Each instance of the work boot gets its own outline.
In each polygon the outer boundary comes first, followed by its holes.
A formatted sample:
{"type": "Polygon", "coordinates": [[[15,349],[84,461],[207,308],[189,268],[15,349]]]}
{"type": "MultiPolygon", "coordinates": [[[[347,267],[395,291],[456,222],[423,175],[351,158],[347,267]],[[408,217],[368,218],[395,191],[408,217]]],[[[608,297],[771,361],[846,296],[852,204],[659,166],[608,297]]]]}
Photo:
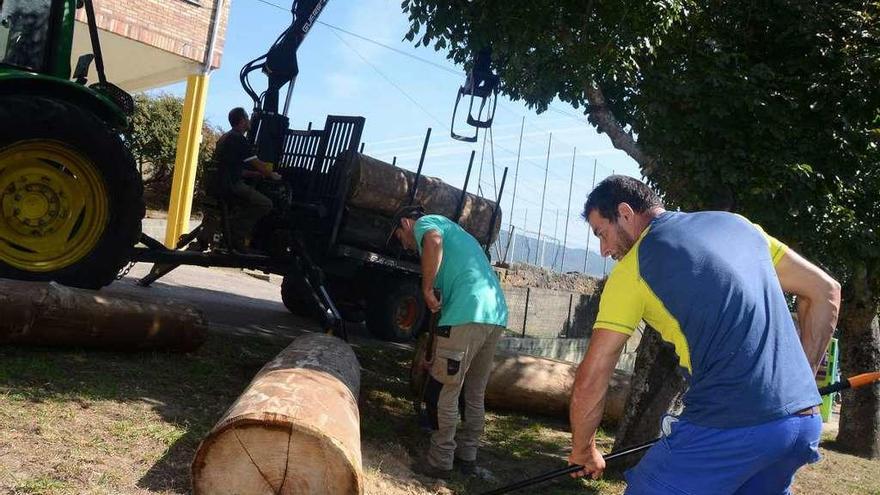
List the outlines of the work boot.
{"type": "Polygon", "coordinates": [[[451,478],[452,474],[452,470],[444,470],[433,466],[430,462],[423,458],[423,459],[414,463],[411,467],[414,472],[421,475],[431,478],[447,480],[451,478]]]}
{"type": "Polygon", "coordinates": [[[476,461],[474,460],[468,461],[457,458],[454,458],[453,469],[458,471],[465,476],[469,477],[475,475],[476,471],[476,461]]]}

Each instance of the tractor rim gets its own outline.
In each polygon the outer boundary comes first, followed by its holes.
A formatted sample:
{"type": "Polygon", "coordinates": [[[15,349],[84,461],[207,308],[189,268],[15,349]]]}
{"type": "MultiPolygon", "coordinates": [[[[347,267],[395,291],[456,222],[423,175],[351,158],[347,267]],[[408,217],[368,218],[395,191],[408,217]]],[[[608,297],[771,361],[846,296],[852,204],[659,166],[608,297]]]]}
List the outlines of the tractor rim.
{"type": "Polygon", "coordinates": [[[418,316],[418,301],[415,297],[411,296],[403,299],[397,307],[394,320],[397,327],[401,330],[411,333],[418,316]]]}
{"type": "Polygon", "coordinates": [[[98,243],[108,223],[109,211],[106,187],[100,173],[90,159],[59,141],[45,140],[29,140],[17,142],[0,150],[0,261],[20,270],[35,272],[50,272],[72,265],[90,253],[98,243]]]}

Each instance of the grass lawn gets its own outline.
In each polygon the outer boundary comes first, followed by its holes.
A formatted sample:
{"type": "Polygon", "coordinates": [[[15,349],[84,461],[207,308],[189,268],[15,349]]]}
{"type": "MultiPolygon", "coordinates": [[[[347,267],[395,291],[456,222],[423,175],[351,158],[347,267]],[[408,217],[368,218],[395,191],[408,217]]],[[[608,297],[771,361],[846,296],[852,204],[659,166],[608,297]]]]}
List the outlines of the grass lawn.
{"type": "MultiPolygon", "coordinates": [[[[190,355],[155,353],[130,354],[9,347],[0,348],[0,494],[177,494],[190,492],[189,465],[199,442],[262,366],[289,342],[283,339],[244,337],[213,333],[203,348],[190,355]]],[[[414,421],[407,385],[409,353],[404,349],[364,341],[354,346],[363,367],[360,399],[362,439],[367,494],[477,493],[563,466],[569,439],[564,422],[495,412],[489,415],[480,462],[495,480],[456,478],[444,484],[415,476],[407,466],[427,448],[427,437],[414,421]]],[[[825,460],[800,474],[795,493],[838,494],[880,494],[880,462],[867,461],[824,449],[825,460]]],[[[622,493],[626,485],[612,474],[608,479],[594,482],[566,479],[525,493],[559,494],[622,493]]],[[[614,440],[603,434],[602,445],[609,448],[614,440]]]]}

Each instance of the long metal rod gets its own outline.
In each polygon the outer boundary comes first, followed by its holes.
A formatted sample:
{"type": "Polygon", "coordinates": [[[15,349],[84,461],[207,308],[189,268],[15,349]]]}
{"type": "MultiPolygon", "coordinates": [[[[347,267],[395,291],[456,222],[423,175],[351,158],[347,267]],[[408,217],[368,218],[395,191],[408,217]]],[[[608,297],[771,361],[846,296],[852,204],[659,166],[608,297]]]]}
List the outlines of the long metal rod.
{"type": "Polygon", "coordinates": [[[496,169],[494,153],[494,137],[493,132],[491,127],[489,127],[488,132],[489,136],[490,152],[491,165],[492,169],[493,185],[494,192],[497,196],[498,192],[498,187],[496,173],[496,169]]]}
{"type": "MultiPolygon", "coordinates": [[[[583,469],[583,465],[571,465],[544,474],[484,493],[481,495],[500,495],[510,493],[519,489],[538,484],[563,475],[573,473],[583,469]]],[[[857,388],[874,383],[880,379],[880,372],[870,372],[854,376],[844,381],[822,387],[818,391],[822,396],[849,388],[857,388]]],[[[660,441],[662,436],[650,441],[631,447],[612,452],[602,457],[606,462],[648,449],[660,441]]]]}
{"type": "Polygon", "coordinates": [[[509,230],[511,230],[513,226],[512,222],[513,220],[513,212],[515,208],[515,204],[518,181],[518,173],[520,162],[522,142],[523,136],[525,115],[522,119],[520,136],[519,137],[519,142],[515,167],[513,189],[511,202],[510,207],[510,214],[509,230]]]}
{"type": "Polygon", "coordinates": [[[409,200],[407,204],[410,205],[414,204],[414,202],[425,158],[426,152],[429,142],[432,130],[429,126],[426,133],[416,174],[413,185],[411,189],[409,200]]]}
{"type": "Polygon", "coordinates": [[[85,0],[84,5],[86,10],[89,33],[93,52],[96,71],[100,83],[106,83],[106,77],[102,51],[98,32],[97,21],[92,0],[85,0]]]}
{"type": "MultiPolygon", "coordinates": [[[[583,272],[586,276],[587,273],[589,256],[590,236],[590,232],[591,230],[588,223],[587,233],[587,237],[586,250],[584,262],[584,268],[583,272]]],[[[594,159],[594,170],[592,182],[591,191],[595,188],[595,184],[597,168],[597,159],[594,159]]]]}
{"type": "Polygon", "coordinates": [[[564,273],[564,266],[565,254],[567,250],[567,242],[568,226],[570,218],[571,206],[571,201],[574,179],[573,181],[576,153],[576,147],[574,147],[572,160],[572,164],[570,178],[570,186],[568,199],[564,233],[561,264],[560,262],[561,269],[564,273]]]}
{"type": "MultiPolygon", "coordinates": [[[[537,246],[540,247],[545,199],[549,167],[549,160],[552,141],[552,133],[549,134],[548,142],[547,157],[545,167],[545,174],[542,195],[537,238],[537,246]]],[[[540,267],[543,262],[543,258],[540,264],[538,261],[538,253],[541,249],[536,249],[536,265],[540,267]]]]}
{"type": "Polygon", "coordinates": [[[489,133],[484,133],[481,155],[481,159],[479,164],[477,182],[478,185],[476,190],[478,195],[482,197],[482,186],[481,181],[483,165],[485,153],[485,149],[487,140],[487,134],[489,133]]]}
{"type": "Polygon", "coordinates": [[[470,175],[471,175],[472,168],[475,156],[475,150],[472,150],[470,157],[465,179],[458,205],[457,206],[454,221],[457,223],[460,219],[462,212],[467,193],[467,189],[470,175]]]}
{"type": "Polygon", "coordinates": [[[558,228],[559,216],[559,210],[560,209],[556,208],[556,216],[554,228],[554,235],[553,237],[556,244],[556,249],[554,255],[553,261],[551,263],[551,270],[555,268],[555,264],[559,256],[558,228]]]}
{"type": "Polygon", "coordinates": [[[211,23],[212,23],[209,35],[206,53],[202,70],[202,74],[205,75],[211,73],[213,57],[215,50],[217,34],[219,28],[224,0],[215,0],[215,7],[212,16],[211,23]]]}
{"type": "MultiPolygon", "coordinates": [[[[497,219],[498,214],[500,210],[500,205],[501,197],[503,193],[504,185],[506,180],[508,169],[509,168],[505,167],[502,178],[501,185],[499,189],[498,194],[489,225],[489,230],[487,236],[487,241],[491,239],[491,235],[494,230],[494,226],[497,219]]],[[[487,257],[489,254],[490,243],[487,242],[486,247],[486,251],[487,257]]]]}

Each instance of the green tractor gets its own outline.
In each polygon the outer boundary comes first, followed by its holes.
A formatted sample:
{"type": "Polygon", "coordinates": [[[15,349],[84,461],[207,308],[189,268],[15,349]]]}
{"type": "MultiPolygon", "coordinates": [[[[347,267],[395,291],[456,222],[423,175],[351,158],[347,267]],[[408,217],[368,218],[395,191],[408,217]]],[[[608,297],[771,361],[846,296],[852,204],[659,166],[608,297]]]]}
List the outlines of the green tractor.
{"type": "Polygon", "coordinates": [[[134,107],[131,95],[106,81],[93,8],[90,0],[0,0],[0,277],[41,281],[54,280],[67,285],[95,289],[111,283],[128,260],[139,238],[144,211],[142,179],[123,135],[134,107]],[[71,53],[76,9],[85,7],[93,53],[81,55],[71,78],[71,53]],[[87,74],[93,61],[99,81],[87,86],[87,74]]]}

